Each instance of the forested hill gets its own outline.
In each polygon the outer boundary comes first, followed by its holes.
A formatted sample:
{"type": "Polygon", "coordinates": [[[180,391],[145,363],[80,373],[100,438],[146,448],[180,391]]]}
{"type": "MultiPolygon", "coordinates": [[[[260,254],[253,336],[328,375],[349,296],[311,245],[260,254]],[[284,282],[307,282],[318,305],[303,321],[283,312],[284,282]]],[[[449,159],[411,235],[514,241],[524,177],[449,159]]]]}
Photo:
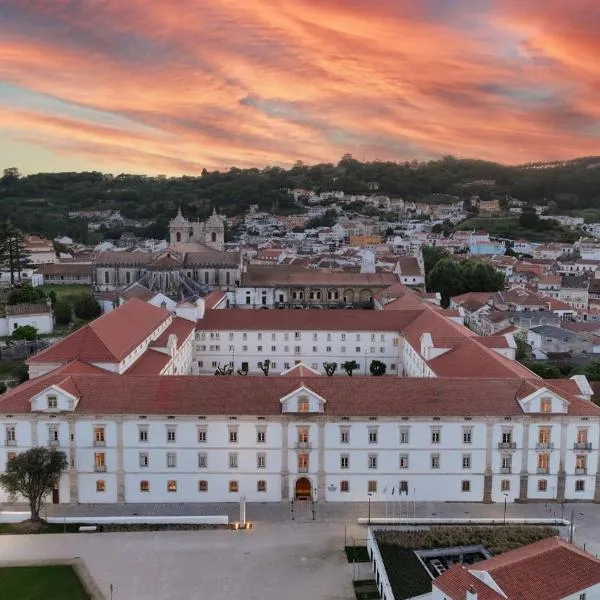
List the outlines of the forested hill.
{"type": "Polygon", "coordinates": [[[462,198],[477,194],[482,200],[509,195],[520,200],[536,203],[552,202],[557,209],[572,210],[600,206],[600,157],[589,157],[555,163],[509,166],[477,160],[467,160],[448,157],[436,161],[395,163],[391,162],[361,162],[346,154],[337,164],[321,164],[310,166],[298,163],[288,170],[277,167],[258,169],[244,169],[232,168],[227,171],[203,172],[197,176],[157,177],[124,174],[116,176],[95,172],[73,173],[41,173],[22,177],[15,168],[6,168],[0,182],[0,221],[9,219],[21,229],[53,237],[60,234],[82,239],[84,223],[67,219],[68,211],[85,210],[119,209],[124,216],[136,219],[157,219],[157,231],[161,230],[180,204],[186,216],[203,218],[216,206],[227,215],[239,214],[252,204],[258,204],[261,208],[283,214],[298,211],[285,189],[301,188],[319,191],[342,190],[347,193],[370,193],[377,182],[377,193],[418,201],[425,201],[433,194],[450,194],[462,198]]]}

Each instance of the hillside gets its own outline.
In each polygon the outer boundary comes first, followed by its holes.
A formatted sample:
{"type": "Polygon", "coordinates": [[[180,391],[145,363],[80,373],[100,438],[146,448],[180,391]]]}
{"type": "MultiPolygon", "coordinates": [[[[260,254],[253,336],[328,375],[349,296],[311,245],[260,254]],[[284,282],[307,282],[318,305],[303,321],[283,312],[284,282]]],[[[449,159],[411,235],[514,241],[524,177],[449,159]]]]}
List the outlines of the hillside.
{"type": "Polygon", "coordinates": [[[462,198],[477,194],[483,200],[511,196],[519,200],[536,203],[550,203],[553,209],[578,212],[582,209],[600,209],[600,157],[589,157],[563,162],[510,166],[482,161],[450,157],[428,162],[361,162],[346,154],[337,164],[305,165],[297,162],[292,168],[236,169],[219,172],[202,171],[199,176],[167,177],[149,177],[141,175],[108,175],[97,172],[71,173],[42,173],[21,177],[16,170],[8,169],[0,180],[0,220],[10,219],[23,230],[52,237],[61,234],[83,240],[86,236],[84,222],[67,218],[68,211],[83,210],[119,209],[126,218],[157,220],[147,233],[160,235],[179,205],[190,218],[203,218],[216,206],[227,215],[241,214],[251,203],[279,214],[285,214],[301,210],[286,193],[286,189],[300,188],[321,191],[339,190],[357,194],[371,193],[369,184],[377,183],[377,193],[417,201],[429,200],[437,195],[450,195],[462,198]]]}

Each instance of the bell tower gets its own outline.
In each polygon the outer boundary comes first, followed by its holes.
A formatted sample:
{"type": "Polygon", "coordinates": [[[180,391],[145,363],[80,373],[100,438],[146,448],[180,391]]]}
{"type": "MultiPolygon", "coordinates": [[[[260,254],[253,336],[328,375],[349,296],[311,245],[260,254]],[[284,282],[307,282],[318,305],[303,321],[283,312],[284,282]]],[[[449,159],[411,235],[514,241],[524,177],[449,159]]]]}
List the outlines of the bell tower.
{"type": "Polygon", "coordinates": [[[209,246],[217,250],[222,251],[224,250],[224,239],[225,227],[223,218],[218,215],[215,208],[213,208],[213,213],[205,223],[205,238],[204,243],[209,246]]]}
{"type": "Polygon", "coordinates": [[[192,229],[190,224],[183,216],[179,206],[177,216],[169,222],[169,238],[170,244],[186,242],[191,241],[192,233],[191,234],[192,229]]]}

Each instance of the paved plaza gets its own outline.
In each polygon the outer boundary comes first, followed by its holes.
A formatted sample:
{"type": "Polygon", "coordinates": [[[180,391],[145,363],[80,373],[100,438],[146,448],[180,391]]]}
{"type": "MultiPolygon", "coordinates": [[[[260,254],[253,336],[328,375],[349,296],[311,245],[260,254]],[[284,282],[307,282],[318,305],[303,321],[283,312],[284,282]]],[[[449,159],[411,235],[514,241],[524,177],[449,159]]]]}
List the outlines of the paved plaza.
{"type": "MultiPolygon", "coordinates": [[[[113,600],[221,600],[306,600],[349,600],[353,598],[351,565],[347,564],[343,550],[344,540],[365,538],[365,528],[356,524],[356,518],[368,516],[369,504],[315,504],[314,519],[310,503],[299,503],[294,508],[294,520],[290,504],[247,504],[247,518],[255,524],[250,531],[212,530],[76,534],[25,536],[0,536],[0,561],[81,558],[107,599],[110,583],[114,586],[113,600]]],[[[568,504],[564,506],[549,504],[507,505],[507,517],[555,517],[576,515],[575,542],[600,555],[600,506],[593,504],[568,504]]],[[[164,505],[48,506],[48,515],[74,516],[151,514],[156,515],[228,514],[231,520],[239,519],[239,506],[235,504],[204,505],[172,504],[164,505]]],[[[503,518],[504,505],[437,503],[420,503],[414,506],[405,503],[402,507],[403,515],[422,517],[503,518]]],[[[386,504],[371,502],[371,517],[385,516],[386,504]]],[[[400,505],[387,504],[388,515],[400,515],[400,505]]],[[[563,527],[561,533],[567,537],[569,528],[563,527]]]]}

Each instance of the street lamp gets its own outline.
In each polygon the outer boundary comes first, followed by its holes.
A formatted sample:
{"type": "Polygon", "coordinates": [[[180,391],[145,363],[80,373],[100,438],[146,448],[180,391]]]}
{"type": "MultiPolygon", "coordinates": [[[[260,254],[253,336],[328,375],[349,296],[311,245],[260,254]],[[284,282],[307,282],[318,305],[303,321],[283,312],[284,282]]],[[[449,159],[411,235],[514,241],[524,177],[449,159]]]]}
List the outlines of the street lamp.
{"type": "Polygon", "coordinates": [[[504,509],[503,524],[506,525],[506,519],[507,507],[507,503],[508,493],[505,492],[504,495],[504,509]]]}
{"type": "Polygon", "coordinates": [[[372,494],[370,491],[368,494],[368,525],[370,525],[371,515],[371,498],[372,494]]]}
{"type": "Polygon", "coordinates": [[[584,516],[584,514],[582,513],[576,513],[573,509],[571,513],[571,518],[569,536],[569,543],[573,544],[574,534],[574,523],[576,516],[584,516]]]}

